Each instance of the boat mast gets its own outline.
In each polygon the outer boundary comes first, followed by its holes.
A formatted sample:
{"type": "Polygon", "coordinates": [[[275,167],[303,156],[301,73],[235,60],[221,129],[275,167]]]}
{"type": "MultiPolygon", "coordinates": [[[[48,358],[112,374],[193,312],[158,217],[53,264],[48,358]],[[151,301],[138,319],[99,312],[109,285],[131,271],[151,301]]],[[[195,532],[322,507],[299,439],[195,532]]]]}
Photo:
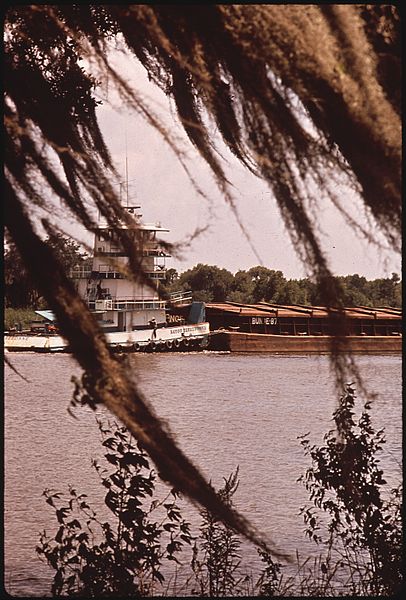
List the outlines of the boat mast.
{"type": "Polygon", "coordinates": [[[128,161],[127,140],[127,132],[125,128],[125,172],[126,198],[127,208],[129,205],[129,197],[128,178],[128,161]]]}

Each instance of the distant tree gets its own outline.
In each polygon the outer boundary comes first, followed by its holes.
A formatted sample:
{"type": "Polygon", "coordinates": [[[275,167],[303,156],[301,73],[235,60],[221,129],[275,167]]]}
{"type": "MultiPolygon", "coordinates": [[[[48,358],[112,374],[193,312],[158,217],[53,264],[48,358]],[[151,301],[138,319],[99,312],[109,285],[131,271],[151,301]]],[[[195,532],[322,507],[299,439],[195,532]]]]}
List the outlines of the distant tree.
{"type": "Polygon", "coordinates": [[[293,279],[285,282],[275,293],[273,297],[272,301],[278,304],[285,304],[289,305],[294,304],[306,304],[307,300],[306,290],[300,285],[299,281],[293,279]]]}
{"type": "Polygon", "coordinates": [[[401,308],[402,306],[402,282],[398,274],[394,273],[393,272],[392,277],[394,287],[393,292],[394,306],[397,307],[401,308]]]}
{"type": "Polygon", "coordinates": [[[158,290],[163,298],[169,295],[174,292],[180,291],[179,275],[176,269],[170,267],[165,273],[165,279],[159,281],[159,286],[158,290]]]}
{"type": "Polygon", "coordinates": [[[368,285],[369,296],[371,299],[374,306],[401,306],[401,282],[398,274],[392,273],[391,278],[382,278],[371,281],[368,285]]]}
{"type": "Polygon", "coordinates": [[[81,249],[80,245],[71,238],[58,232],[52,233],[47,237],[46,242],[52,249],[68,274],[74,266],[87,264],[90,265],[93,259],[88,254],[81,249]]]}
{"type": "Polygon", "coordinates": [[[351,307],[352,306],[370,306],[373,304],[371,300],[368,296],[367,287],[367,281],[365,277],[361,277],[357,274],[352,275],[337,277],[342,285],[343,291],[343,299],[345,306],[351,307]]]}
{"type": "Polygon", "coordinates": [[[223,302],[227,299],[228,295],[232,288],[233,276],[230,271],[214,266],[200,263],[193,268],[188,270],[180,275],[179,282],[184,290],[192,290],[194,295],[194,299],[208,302],[212,301],[223,302]]]}
{"type": "Polygon", "coordinates": [[[274,298],[275,298],[286,282],[282,272],[269,269],[262,266],[251,267],[248,272],[252,278],[253,282],[253,298],[254,302],[266,301],[271,302],[275,302],[274,298]]]}
{"type": "MultiPolygon", "coordinates": [[[[354,306],[362,306],[373,307],[384,306],[401,307],[402,303],[401,288],[401,281],[398,274],[393,273],[391,278],[379,278],[372,280],[368,280],[363,276],[356,274],[336,277],[335,279],[342,289],[342,297],[344,305],[349,307],[354,306]]],[[[318,287],[314,285],[307,279],[301,280],[303,285],[309,289],[310,304],[316,305],[323,304],[322,298],[319,293],[318,287]]]]}
{"type": "Polygon", "coordinates": [[[14,242],[10,241],[7,245],[4,256],[4,289],[5,307],[20,308],[32,307],[36,305],[40,295],[28,271],[23,262],[14,242]]]}
{"type": "Polygon", "coordinates": [[[298,283],[303,292],[303,297],[304,301],[303,304],[308,305],[316,305],[321,303],[319,299],[318,290],[317,285],[312,281],[308,278],[304,278],[299,280],[298,279],[298,283]]]}
{"type": "MultiPolygon", "coordinates": [[[[6,307],[21,308],[38,308],[42,297],[36,285],[25,266],[17,249],[13,241],[8,241],[4,256],[5,288],[4,290],[6,307]]],[[[70,269],[76,265],[91,261],[89,255],[81,250],[79,244],[70,238],[60,233],[53,233],[46,238],[45,243],[54,251],[65,271],[69,273],[70,269]]]]}
{"type": "Polygon", "coordinates": [[[166,271],[165,276],[165,285],[168,286],[172,286],[177,284],[179,279],[179,275],[176,269],[172,268],[171,268],[166,271]]]}
{"type": "Polygon", "coordinates": [[[361,276],[357,274],[352,274],[354,275],[349,275],[344,278],[347,284],[351,287],[360,291],[361,292],[365,293],[366,286],[367,284],[367,280],[365,276],[361,276]]]}
{"type": "MultiPolygon", "coordinates": [[[[175,270],[173,276],[176,283],[175,287],[193,291],[194,300],[209,302],[214,300],[219,302],[228,301],[240,303],[251,304],[263,301],[278,304],[295,305],[324,305],[323,298],[316,283],[311,278],[293,279],[287,280],[281,271],[276,271],[260,265],[251,268],[247,271],[243,270],[238,271],[234,276],[227,270],[214,266],[199,264],[178,276],[175,270]]],[[[383,278],[369,281],[366,277],[356,274],[335,277],[336,282],[341,291],[341,295],[345,306],[387,306],[400,307],[402,302],[401,295],[401,281],[399,275],[393,273],[391,278],[383,278]]]]}
{"type": "Polygon", "coordinates": [[[254,284],[252,276],[248,272],[244,270],[240,270],[234,275],[234,279],[231,286],[231,290],[227,300],[240,303],[254,303],[253,294],[254,284]]]}
{"type": "Polygon", "coordinates": [[[362,306],[373,306],[373,301],[361,291],[355,288],[352,288],[349,284],[344,283],[344,302],[345,306],[349,307],[362,306]]]}

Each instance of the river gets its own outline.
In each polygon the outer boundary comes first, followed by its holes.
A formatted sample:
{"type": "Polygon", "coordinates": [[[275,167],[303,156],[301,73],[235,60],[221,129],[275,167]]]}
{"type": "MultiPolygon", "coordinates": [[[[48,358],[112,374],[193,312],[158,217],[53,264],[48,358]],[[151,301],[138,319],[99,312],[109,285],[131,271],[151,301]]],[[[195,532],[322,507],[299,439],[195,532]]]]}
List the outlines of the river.
{"type": "MultiPolygon", "coordinates": [[[[130,356],[130,365],[138,374],[140,386],[159,415],[166,420],[181,447],[216,487],[239,465],[240,484],[234,499],[236,507],[256,526],[273,540],[278,548],[293,555],[297,548],[303,557],[309,552],[309,543],[304,538],[299,509],[306,501],[306,492],[297,480],[309,464],[302,452],[297,436],[310,432],[310,439],[319,445],[325,432],[332,428],[332,413],[338,402],[327,356],[246,355],[204,352],[185,354],[139,354],[130,356]]],[[[42,596],[49,593],[53,572],[37,558],[35,551],[40,531],[56,532],[57,525],[54,514],[42,495],[45,487],[65,492],[69,483],[89,496],[89,502],[96,511],[103,511],[103,489],[91,465],[91,458],[103,456],[94,412],[86,408],[75,408],[76,420],[66,411],[74,389],[70,376],[81,373],[70,355],[40,355],[28,353],[8,355],[12,363],[27,381],[5,366],[5,581],[6,591],[15,596],[42,596]]],[[[369,390],[377,394],[372,406],[373,422],[376,428],[384,426],[387,440],[380,459],[390,486],[400,483],[402,453],[401,356],[378,355],[357,357],[357,362],[369,390]]],[[[244,546],[244,561],[255,561],[255,551],[244,546]]],[[[192,520],[196,518],[196,510],[188,509],[192,520]]]]}

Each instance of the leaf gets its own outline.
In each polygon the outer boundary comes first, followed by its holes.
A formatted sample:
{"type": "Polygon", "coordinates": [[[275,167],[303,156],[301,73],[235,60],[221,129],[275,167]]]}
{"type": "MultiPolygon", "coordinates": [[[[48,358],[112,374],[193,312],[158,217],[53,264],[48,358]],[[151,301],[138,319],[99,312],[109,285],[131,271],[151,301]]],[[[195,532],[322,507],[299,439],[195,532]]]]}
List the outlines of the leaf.
{"type": "Polygon", "coordinates": [[[115,454],[107,453],[105,456],[106,460],[110,463],[116,466],[118,463],[118,458],[115,454]]]}
{"type": "Polygon", "coordinates": [[[127,509],[130,511],[139,509],[137,508],[142,505],[141,501],[135,498],[130,498],[127,503],[127,509]]]}
{"type": "Polygon", "coordinates": [[[109,490],[106,495],[105,498],[105,503],[107,506],[114,514],[117,509],[118,505],[117,497],[117,494],[111,490],[109,490]]]}
{"type": "Polygon", "coordinates": [[[102,442],[102,445],[111,449],[113,449],[114,445],[118,444],[117,443],[116,441],[113,437],[109,437],[111,438],[108,438],[102,442]]]}
{"type": "Polygon", "coordinates": [[[145,465],[143,457],[139,454],[135,454],[134,452],[127,452],[125,453],[124,453],[120,460],[121,464],[125,465],[142,466],[146,466],[146,468],[149,468],[149,464],[146,460],[146,465],[145,465]]]}
{"type": "Polygon", "coordinates": [[[77,519],[73,519],[73,520],[67,523],[67,526],[74,528],[78,528],[81,529],[81,525],[79,521],[77,519]]]}
{"type": "Polygon", "coordinates": [[[182,534],[181,533],[180,538],[190,545],[191,543],[191,536],[187,536],[187,535],[182,534]]]}
{"type": "Polygon", "coordinates": [[[70,564],[77,564],[79,563],[79,559],[76,555],[69,558],[67,562],[70,564]]]}
{"type": "Polygon", "coordinates": [[[165,579],[161,572],[159,571],[155,571],[154,569],[153,575],[152,575],[154,580],[155,579],[159,581],[161,583],[163,583],[165,579]]]}
{"type": "Polygon", "coordinates": [[[55,541],[59,543],[61,543],[63,538],[64,528],[63,524],[59,529],[55,537],[55,541]]]}
{"type": "Polygon", "coordinates": [[[65,516],[68,514],[69,510],[67,508],[63,508],[62,506],[62,508],[56,511],[56,516],[59,523],[64,523],[65,516]]]}

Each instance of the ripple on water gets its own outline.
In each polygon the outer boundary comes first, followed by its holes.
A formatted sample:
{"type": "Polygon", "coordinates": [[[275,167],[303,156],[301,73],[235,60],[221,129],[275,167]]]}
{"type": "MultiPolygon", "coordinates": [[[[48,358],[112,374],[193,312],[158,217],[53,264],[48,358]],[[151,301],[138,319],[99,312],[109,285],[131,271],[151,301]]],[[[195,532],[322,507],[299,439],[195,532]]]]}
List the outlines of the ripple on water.
{"type": "MultiPolygon", "coordinates": [[[[296,480],[308,465],[296,437],[310,431],[312,441],[320,443],[325,432],[332,427],[331,419],[337,398],[327,356],[302,356],[242,355],[219,353],[189,353],[191,354],[132,355],[129,362],[139,375],[139,385],[157,413],[166,420],[181,447],[217,487],[239,465],[240,485],[235,498],[236,506],[281,549],[293,553],[297,547],[303,556],[310,550],[302,534],[303,525],[297,513],[307,496],[296,480]]],[[[53,514],[42,495],[44,488],[65,490],[69,484],[88,494],[91,505],[104,513],[103,493],[97,476],[91,467],[91,458],[102,455],[94,413],[87,409],[76,410],[77,420],[66,412],[74,388],[70,380],[73,373],[80,374],[76,363],[67,355],[13,354],[10,360],[26,378],[26,382],[6,366],[5,427],[5,583],[11,593],[22,595],[42,595],[49,590],[52,572],[36,558],[35,548],[40,530],[56,531],[53,514]]],[[[371,411],[377,427],[385,427],[387,441],[381,460],[390,484],[397,485],[401,476],[401,356],[360,356],[357,361],[369,389],[378,394],[371,411]]],[[[244,545],[244,559],[250,564],[255,562],[255,550],[244,545]]],[[[188,508],[186,514],[196,523],[196,509],[188,508]]]]}

